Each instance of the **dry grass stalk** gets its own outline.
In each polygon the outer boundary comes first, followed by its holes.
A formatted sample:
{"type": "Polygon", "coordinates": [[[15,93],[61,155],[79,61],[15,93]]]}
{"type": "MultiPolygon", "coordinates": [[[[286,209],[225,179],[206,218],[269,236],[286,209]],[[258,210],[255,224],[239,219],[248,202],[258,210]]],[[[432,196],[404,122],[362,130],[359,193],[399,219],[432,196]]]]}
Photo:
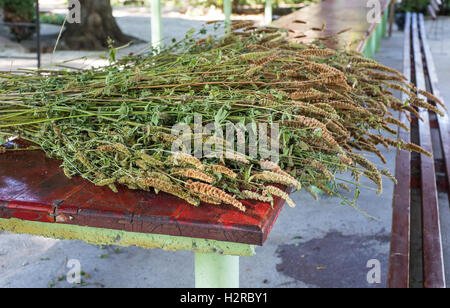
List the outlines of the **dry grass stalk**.
{"type": "Polygon", "coordinates": [[[296,205],[286,192],[285,192],[278,188],[274,186],[268,185],[270,186],[266,186],[263,192],[264,195],[271,195],[276,196],[286,201],[287,204],[292,208],[296,207],[296,205]]]}
{"type": "Polygon", "coordinates": [[[242,203],[222,190],[208,184],[197,182],[187,181],[186,187],[193,193],[202,195],[222,201],[224,203],[229,204],[237,208],[243,212],[247,211],[246,210],[242,203]]]}

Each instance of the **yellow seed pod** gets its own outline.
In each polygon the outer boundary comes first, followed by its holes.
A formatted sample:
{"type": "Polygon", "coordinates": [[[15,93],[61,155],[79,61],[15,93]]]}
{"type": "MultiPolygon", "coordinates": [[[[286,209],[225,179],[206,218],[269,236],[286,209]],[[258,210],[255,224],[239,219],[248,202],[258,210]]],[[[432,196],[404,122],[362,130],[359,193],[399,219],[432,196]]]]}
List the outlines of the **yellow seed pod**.
{"type": "Polygon", "coordinates": [[[234,179],[237,178],[237,174],[230,169],[224,166],[220,165],[212,165],[208,167],[215,172],[220,173],[234,179]]]}
{"type": "Polygon", "coordinates": [[[285,200],[288,205],[293,208],[297,206],[296,205],[286,192],[283,191],[276,187],[272,186],[266,186],[263,192],[264,195],[270,194],[278,197],[285,200]]]}
{"type": "Polygon", "coordinates": [[[94,168],[92,166],[89,161],[81,152],[77,152],[76,155],[77,159],[90,171],[93,171],[94,168]]]}
{"type": "Polygon", "coordinates": [[[334,50],[328,49],[307,49],[300,52],[301,57],[302,56],[317,56],[321,57],[330,56],[334,55],[336,53],[334,50]]]}
{"type": "Polygon", "coordinates": [[[243,199],[244,199],[260,201],[264,202],[269,203],[273,201],[273,198],[268,196],[264,196],[264,195],[259,193],[247,190],[245,190],[241,192],[241,195],[243,199]]]}
{"type": "Polygon", "coordinates": [[[155,167],[159,167],[163,166],[163,163],[160,161],[149,155],[144,153],[140,153],[139,156],[144,162],[150,166],[155,167]]]}
{"type": "Polygon", "coordinates": [[[204,167],[200,160],[193,156],[189,154],[181,152],[177,152],[168,158],[169,162],[176,165],[190,165],[194,166],[198,169],[200,170],[204,170],[204,167]]]}
{"type": "Polygon", "coordinates": [[[96,186],[108,186],[115,183],[117,181],[114,179],[102,179],[104,180],[100,180],[96,182],[95,183],[96,186]]]}
{"type": "Polygon", "coordinates": [[[128,147],[123,144],[119,143],[115,143],[111,145],[113,146],[112,147],[119,152],[128,156],[130,155],[130,151],[129,151],[128,147]]]}
{"type": "Polygon", "coordinates": [[[203,195],[220,200],[224,203],[232,205],[245,213],[246,209],[242,203],[231,196],[224,191],[211,185],[199,182],[188,181],[186,187],[193,193],[203,195]]]}
{"type": "Polygon", "coordinates": [[[212,184],[215,180],[213,177],[206,174],[198,170],[194,169],[187,169],[175,168],[177,169],[173,169],[173,175],[176,175],[188,178],[199,180],[207,183],[212,184]]]}
{"type": "Polygon", "coordinates": [[[200,201],[208,204],[219,205],[223,204],[222,203],[222,201],[218,200],[218,199],[203,195],[200,195],[199,197],[200,201]]]}
{"type": "Polygon", "coordinates": [[[148,170],[149,168],[145,161],[143,160],[137,160],[135,163],[135,165],[144,170],[148,170]]]}

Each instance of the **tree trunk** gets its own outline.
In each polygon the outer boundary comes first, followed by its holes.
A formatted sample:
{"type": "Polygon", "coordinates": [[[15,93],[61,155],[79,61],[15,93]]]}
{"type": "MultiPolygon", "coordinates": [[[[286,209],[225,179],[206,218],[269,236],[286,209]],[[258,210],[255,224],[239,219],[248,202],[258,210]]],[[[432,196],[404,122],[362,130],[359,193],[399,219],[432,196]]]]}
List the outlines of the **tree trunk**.
{"type": "Polygon", "coordinates": [[[68,24],[63,37],[64,44],[66,48],[74,50],[98,50],[108,48],[108,38],[111,38],[115,42],[115,46],[121,46],[133,40],[134,38],[122,33],[113,16],[110,0],[80,0],[81,8],[81,24],[76,23],[68,24]]]}
{"type": "Polygon", "coordinates": [[[240,1],[238,0],[233,0],[232,3],[232,11],[233,13],[237,13],[239,8],[239,5],[240,1]]]}

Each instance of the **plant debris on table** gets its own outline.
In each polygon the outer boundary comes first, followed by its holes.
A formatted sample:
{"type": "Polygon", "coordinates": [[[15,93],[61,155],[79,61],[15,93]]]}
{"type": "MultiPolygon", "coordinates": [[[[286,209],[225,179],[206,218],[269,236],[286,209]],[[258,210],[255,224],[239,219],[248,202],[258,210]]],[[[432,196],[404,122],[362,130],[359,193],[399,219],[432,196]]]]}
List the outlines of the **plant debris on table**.
{"type": "MultiPolygon", "coordinates": [[[[162,191],[176,196],[197,207],[201,202],[214,205],[229,204],[245,212],[245,207],[240,200],[248,199],[271,203],[274,195],[283,198],[293,207],[293,202],[279,184],[315,193],[315,186],[330,195],[340,195],[339,189],[353,183],[358,196],[360,175],[369,178],[376,186],[377,193],[382,193],[382,175],[395,181],[389,170],[379,169],[365,157],[365,152],[373,153],[386,162],[377,145],[432,155],[417,145],[396,139],[397,127],[406,128],[391,112],[403,112],[409,120],[411,113],[420,119],[418,107],[441,113],[437,106],[445,107],[431,94],[417,89],[400,73],[354,51],[326,49],[319,42],[304,44],[287,41],[284,33],[272,28],[256,28],[248,22],[235,22],[229,35],[219,38],[211,36],[198,40],[192,36],[158,52],[147,55],[131,55],[116,61],[114,48],[110,51],[111,62],[109,66],[80,71],[58,70],[23,71],[19,73],[7,72],[0,73],[0,137],[8,138],[16,136],[39,145],[49,156],[62,160],[62,167],[68,177],[79,175],[99,186],[107,186],[117,192],[117,185],[124,185],[131,189],[162,191]],[[262,123],[279,125],[279,161],[275,162],[246,155],[228,147],[230,142],[220,135],[196,134],[188,142],[213,145],[218,155],[197,158],[195,152],[172,152],[172,144],[180,137],[172,134],[172,126],[181,123],[194,127],[194,117],[200,115],[204,124],[214,123],[216,127],[223,128],[230,123],[237,124],[262,123]],[[355,182],[348,182],[337,177],[344,172],[351,172],[355,182]],[[408,95],[408,101],[401,101],[393,95],[393,89],[408,95]]],[[[246,149],[253,146],[245,134],[246,149]]]]}

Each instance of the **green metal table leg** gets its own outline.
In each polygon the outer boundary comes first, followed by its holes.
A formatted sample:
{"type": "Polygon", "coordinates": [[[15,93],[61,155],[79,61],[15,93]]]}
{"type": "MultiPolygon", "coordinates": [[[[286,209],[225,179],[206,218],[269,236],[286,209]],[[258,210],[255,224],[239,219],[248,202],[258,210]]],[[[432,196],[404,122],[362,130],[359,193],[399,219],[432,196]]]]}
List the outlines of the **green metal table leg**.
{"type": "Polygon", "coordinates": [[[239,257],[237,256],[222,255],[202,253],[195,253],[195,288],[239,288],[239,257]]]}
{"type": "Polygon", "coordinates": [[[265,3],[265,25],[270,25],[272,23],[273,17],[272,4],[272,0],[266,0],[265,3]]]}
{"type": "Polygon", "coordinates": [[[232,0],[224,0],[223,3],[223,8],[225,16],[225,20],[226,28],[227,33],[231,33],[231,23],[232,5],[232,0]]]}
{"type": "Polygon", "coordinates": [[[157,49],[159,49],[161,45],[162,37],[162,29],[161,8],[161,1],[159,0],[152,0],[151,5],[151,11],[152,17],[151,21],[152,39],[152,46],[157,49]]]}

